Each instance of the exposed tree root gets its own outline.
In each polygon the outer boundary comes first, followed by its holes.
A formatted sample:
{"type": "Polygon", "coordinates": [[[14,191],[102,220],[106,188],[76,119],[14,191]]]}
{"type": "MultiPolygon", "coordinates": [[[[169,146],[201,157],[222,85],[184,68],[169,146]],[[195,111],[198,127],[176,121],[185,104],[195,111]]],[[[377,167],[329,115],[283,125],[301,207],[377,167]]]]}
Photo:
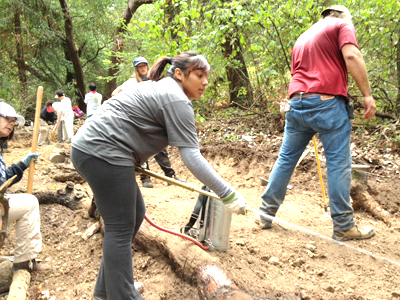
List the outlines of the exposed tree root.
{"type": "Polygon", "coordinates": [[[65,189],[60,189],[56,191],[43,191],[32,193],[37,197],[40,204],[59,204],[67,207],[74,210],[81,208],[81,200],[84,196],[84,194],[79,192],[75,192],[74,185],[72,182],[68,182],[65,189]]]}
{"type": "Polygon", "coordinates": [[[384,211],[368,192],[367,189],[366,183],[361,183],[353,180],[351,187],[351,196],[354,202],[353,207],[354,209],[361,208],[368,212],[377,219],[381,220],[387,224],[387,225],[392,226],[392,224],[389,218],[389,214],[385,215],[384,211]]]}

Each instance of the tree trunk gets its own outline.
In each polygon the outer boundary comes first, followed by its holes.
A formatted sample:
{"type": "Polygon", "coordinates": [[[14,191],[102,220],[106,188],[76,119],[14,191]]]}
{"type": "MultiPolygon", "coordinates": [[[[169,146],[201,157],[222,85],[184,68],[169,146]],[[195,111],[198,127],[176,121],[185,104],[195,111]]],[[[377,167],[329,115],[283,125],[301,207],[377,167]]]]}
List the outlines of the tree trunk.
{"type": "Polygon", "coordinates": [[[230,63],[226,68],[227,76],[229,83],[230,103],[234,105],[237,103],[244,106],[248,105],[249,107],[253,101],[253,90],[250,81],[244,58],[242,54],[240,45],[240,41],[236,38],[232,45],[232,40],[230,37],[226,37],[226,41],[223,45],[224,51],[224,55],[228,60],[229,62],[236,61],[240,62],[238,67],[234,66],[230,63]]]}
{"type": "Polygon", "coordinates": [[[72,19],[70,15],[68,6],[65,0],[59,0],[63,13],[65,25],[66,39],[67,46],[69,58],[71,59],[75,73],[76,87],[78,91],[79,95],[78,100],[78,105],[81,110],[86,111],[86,106],[84,102],[85,89],[84,76],[80,58],[79,55],[78,50],[75,44],[73,28],[72,19]]]}
{"type": "Polygon", "coordinates": [[[123,35],[126,31],[125,26],[130,23],[131,18],[139,7],[143,4],[149,4],[153,3],[153,0],[128,0],[128,5],[122,15],[120,24],[117,27],[114,38],[110,61],[111,61],[111,65],[108,71],[108,78],[113,78],[107,82],[103,96],[103,101],[111,97],[111,94],[115,89],[117,87],[116,82],[116,75],[119,70],[119,54],[123,52],[124,46],[124,40],[123,35]]]}
{"type": "Polygon", "coordinates": [[[15,37],[16,43],[16,49],[17,55],[16,60],[18,68],[18,74],[20,85],[20,96],[22,107],[24,106],[23,103],[27,103],[27,79],[25,69],[24,67],[25,63],[23,47],[22,34],[20,17],[21,11],[21,7],[17,5],[15,9],[14,16],[15,37]]]}
{"type": "MultiPolygon", "coordinates": [[[[398,38],[396,48],[396,53],[397,79],[397,93],[396,106],[395,106],[398,113],[400,112],[400,34],[400,26],[398,28],[398,38]]],[[[400,22],[399,23],[398,25],[400,25],[400,22]]]]}

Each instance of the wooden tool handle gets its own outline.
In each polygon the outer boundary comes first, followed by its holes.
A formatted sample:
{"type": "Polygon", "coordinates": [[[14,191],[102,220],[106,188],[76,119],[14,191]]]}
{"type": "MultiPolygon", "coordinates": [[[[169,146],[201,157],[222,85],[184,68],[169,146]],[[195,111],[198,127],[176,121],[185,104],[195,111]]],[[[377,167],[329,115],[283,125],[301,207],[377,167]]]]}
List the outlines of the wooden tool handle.
{"type": "MultiPolygon", "coordinates": [[[[33,153],[35,153],[37,149],[38,136],[39,132],[39,127],[40,115],[41,107],[43,92],[43,88],[44,87],[40,86],[38,87],[37,96],[36,107],[34,125],[33,137],[31,151],[33,153]]],[[[28,184],[27,189],[27,193],[30,194],[32,193],[34,172],[35,163],[33,159],[31,159],[29,169],[28,184]]]]}

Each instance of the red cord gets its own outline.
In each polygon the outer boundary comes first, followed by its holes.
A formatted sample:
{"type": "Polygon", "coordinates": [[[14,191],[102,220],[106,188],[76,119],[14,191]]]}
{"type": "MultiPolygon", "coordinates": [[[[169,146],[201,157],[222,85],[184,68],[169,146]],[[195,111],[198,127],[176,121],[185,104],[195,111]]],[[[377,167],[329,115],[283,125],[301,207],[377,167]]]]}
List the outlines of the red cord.
{"type": "Polygon", "coordinates": [[[186,239],[193,242],[194,243],[204,250],[208,250],[210,248],[207,246],[203,246],[201,243],[194,239],[186,235],[176,232],[170,230],[157,225],[158,224],[153,223],[145,214],[145,217],[146,221],[156,228],[162,231],[178,236],[186,239]]]}

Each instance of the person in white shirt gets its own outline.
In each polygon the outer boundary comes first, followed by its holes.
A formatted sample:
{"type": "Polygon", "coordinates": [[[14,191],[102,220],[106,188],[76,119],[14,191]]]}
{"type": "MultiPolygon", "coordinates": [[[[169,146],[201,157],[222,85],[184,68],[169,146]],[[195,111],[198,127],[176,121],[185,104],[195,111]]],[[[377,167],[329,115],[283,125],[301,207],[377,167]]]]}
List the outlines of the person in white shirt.
{"type": "Polygon", "coordinates": [[[70,98],[66,97],[62,90],[57,90],[56,93],[55,98],[57,98],[61,101],[53,103],[53,108],[56,110],[58,118],[56,127],[58,128],[58,142],[70,143],[74,133],[73,127],[74,115],[70,98]]]}
{"type": "Polygon", "coordinates": [[[96,110],[100,107],[102,100],[102,96],[101,94],[97,92],[97,88],[96,84],[92,83],[90,85],[89,83],[89,88],[90,92],[85,95],[85,97],[84,101],[87,106],[87,118],[90,118],[96,110]]]}

